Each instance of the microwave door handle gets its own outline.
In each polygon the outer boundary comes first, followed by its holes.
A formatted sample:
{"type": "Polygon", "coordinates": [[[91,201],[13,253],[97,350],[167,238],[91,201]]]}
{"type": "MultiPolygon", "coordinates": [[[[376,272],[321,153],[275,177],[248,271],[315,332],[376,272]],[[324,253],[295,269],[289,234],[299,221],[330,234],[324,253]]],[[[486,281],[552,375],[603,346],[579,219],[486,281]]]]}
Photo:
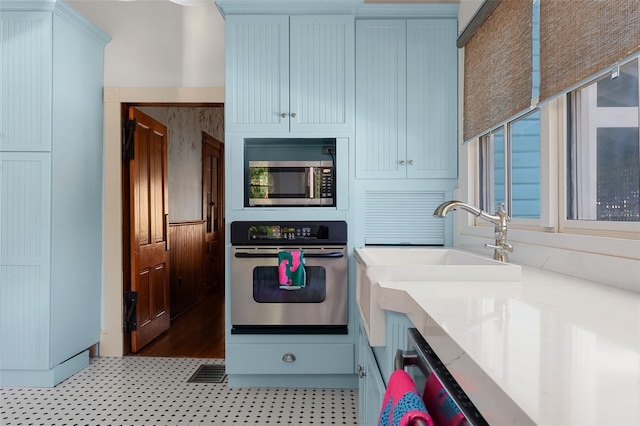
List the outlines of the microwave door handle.
{"type": "Polygon", "coordinates": [[[308,180],[307,186],[308,192],[307,197],[311,199],[315,198],[314,197],[314,182],[313,184],[314,176],[314,168],[310,166],[307,170],[307,182],[308,180]]]}

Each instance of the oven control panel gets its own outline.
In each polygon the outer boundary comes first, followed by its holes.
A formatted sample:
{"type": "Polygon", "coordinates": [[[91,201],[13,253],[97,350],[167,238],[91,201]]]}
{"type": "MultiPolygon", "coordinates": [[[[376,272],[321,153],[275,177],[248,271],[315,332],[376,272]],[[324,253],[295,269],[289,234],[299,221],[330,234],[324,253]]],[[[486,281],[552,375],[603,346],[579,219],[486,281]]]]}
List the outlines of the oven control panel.
{"type": "Polygon", "coordinates": [[[347,233],[346,222],[342,221],[331,221],[309,222],[294,221],[288,222],[263,222],[237,221],[231,223],[231,239],[232,245],[250,245],[271,244],[275,243],[282,244],[293,244],[298,242],[323,244],[346,244],[347,238],[347,233]]]}
{"type": "Polygon", "coordinates": [[[271,240],[289,240],[313,238],[322,239],[327,233],[326,227],[320,226],[310,227],[312,226],[304,227],[269,225],[264,226],[250,226],[248,231],[250,240],[260,240],[264,239],[271,240]]]}

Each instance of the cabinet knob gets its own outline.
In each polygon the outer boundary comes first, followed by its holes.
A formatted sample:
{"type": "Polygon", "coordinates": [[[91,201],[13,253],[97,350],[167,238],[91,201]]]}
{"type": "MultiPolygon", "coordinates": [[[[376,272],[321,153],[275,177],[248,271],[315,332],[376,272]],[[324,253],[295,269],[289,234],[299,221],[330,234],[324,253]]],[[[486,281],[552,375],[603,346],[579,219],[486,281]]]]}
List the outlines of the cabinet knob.
{"type": "Polygon", "coordinates": [[[409,160],[408,164],[409,162],[409,165],[414,165],[414,160],[409,160]]]}
{"type": "Polygon", "coordinates": [[[291,113],[291,118],[296,118],[296,113],[291,113]]]}
{"type": "Polygon", "coordinates": [[[295,355],[291,353],[285,353],[282,358],[282,361],[287,362],[294,362],[296,359],[295,355]]]}
{"type": "Polygon", "coordinates": [[[405,160],[400,160],[399,163],[401,165],[405,165],[406,164],[405,160]]]}
{"type": "Polygon", "coordinates": [[[286,118],[287,116],[287,114],[286,113],[282,113],[281,116],[282,118],[286,118]]]}
{"type": "Polygon", "coordinates": [[[362,366],[358,365],[357,366],[357,371],[359,378],[362,378],[366,376],[366,374],[365,370],[362,366]]]}

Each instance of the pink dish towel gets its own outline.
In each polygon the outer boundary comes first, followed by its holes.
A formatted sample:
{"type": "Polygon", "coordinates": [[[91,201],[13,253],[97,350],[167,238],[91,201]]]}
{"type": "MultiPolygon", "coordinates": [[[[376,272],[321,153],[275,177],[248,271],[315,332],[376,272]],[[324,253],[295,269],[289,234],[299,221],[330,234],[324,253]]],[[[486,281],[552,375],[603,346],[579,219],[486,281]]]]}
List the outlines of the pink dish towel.
{"type": "Polygon", "coordinates": [[[409,375],[403,370],[395,370],[391,375],[384,398],[378,425],[381,426],[414,426],[417,420],[422,420],[426,426],[435,426],[416,388],[415,384],[409,375]]]}
{"type": "Polygon", "coordinates": [[[430,374],[427,378],[423,395],[423,400],[426,407],[433,419],[434,423],[438,426],[464,426],[468,424],[464,416],[440,382],[434,374],[430,374]]]}
{"type": "Polygon", "coordinates": [[[280,287],[283,288],[283,286],[291,288],[301,288],[305,286],[306,282],[306,274],[304,266],[305,261],[304,260],[303,251],[299,250],[293,250],[291,251],[284,251],[278,252],[278,282],[280,287]]]}
{"type": "Polygon", "coordinates": [[[278,268],[279,284],[282,285],[289,285],[288,279],[289,280],[287,272],[288,268],[289,261],[288,259],[284,259],[279,263],[278,268]]]}

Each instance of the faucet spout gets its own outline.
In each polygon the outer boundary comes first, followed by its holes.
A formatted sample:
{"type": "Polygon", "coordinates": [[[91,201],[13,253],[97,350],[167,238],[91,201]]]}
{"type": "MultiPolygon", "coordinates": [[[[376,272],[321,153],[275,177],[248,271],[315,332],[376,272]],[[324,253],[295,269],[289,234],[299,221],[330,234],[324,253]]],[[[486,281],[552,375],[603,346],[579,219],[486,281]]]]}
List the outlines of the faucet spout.
{"type": "Polygon", "coordinates": [[[433,213],[435,217],[440,217],[444,218],[449,212],[459,208],[473,215],[493,224],[495,229],[495,245],[485,245],[485,247],[494,248],[494,259],[499,261],[508,262],[508,254],[513,251],[512,245],[507,242],[507,223],[510,219],[504,209],[504,203],[498,203],[498,209],[494,215],[488,213],[476,207],[458,200],[451,200],[443,203],[438,206],[433,213]]]}
{"type": "Polygon", "coordinates": [[[439,217],[444,217],[451,211],[460,208],[472,214],[477,217],[483,214],[481,210],[473,206],[458,200],[451,200],[443,203],[438,206],[434,212],[434,216],[439,217]]]}

